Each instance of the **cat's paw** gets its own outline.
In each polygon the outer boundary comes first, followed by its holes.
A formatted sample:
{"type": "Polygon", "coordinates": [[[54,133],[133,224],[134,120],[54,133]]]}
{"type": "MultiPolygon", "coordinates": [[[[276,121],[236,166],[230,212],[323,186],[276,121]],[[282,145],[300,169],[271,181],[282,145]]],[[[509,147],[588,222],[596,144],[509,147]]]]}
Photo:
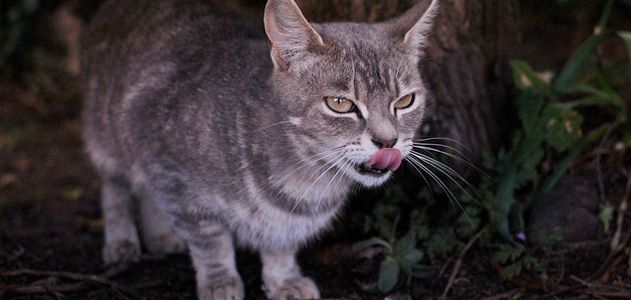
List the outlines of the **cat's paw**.
{"type": "MultiPolygon", "coordinates": [[[[266,292],[269,298],[273,300],[310,299],[320,299],[320,294],[318,289],[316,285],[312,279],[305,277],[299,276],[301,277],[297,277],[284,280],[282,284],[274,290],[267,289],[266,292]]],[[[265,290],[268,287],[264,287],[265,290]]]]}
{"type": "Polygon", "coordinates": [[[187,246],[185,242],[174,234],[165,234],[158,236],[148,237],[145,242],[145,246],[150,253],[159,254],[186,253],[187,246]]]}
{"type": "Polygon", "coordinates": [[[244,297],[244,290],[243,285],[240,279],[235,277],[230,277],[224,279],[218,280],[213,283],[206,286],[198,290],[198,296],[199,300],[242,300],[244,297]]]}
{"type": "Polygon", "coordinates": [[[141,248],[139,242],[133,242],[129,240],[121,240],[119,241],[111,242],[106,244],[103,249],[103,258],[106,265],[110,265],[114,264],[131,262],[138,260],[141,254],[141,248]]]}

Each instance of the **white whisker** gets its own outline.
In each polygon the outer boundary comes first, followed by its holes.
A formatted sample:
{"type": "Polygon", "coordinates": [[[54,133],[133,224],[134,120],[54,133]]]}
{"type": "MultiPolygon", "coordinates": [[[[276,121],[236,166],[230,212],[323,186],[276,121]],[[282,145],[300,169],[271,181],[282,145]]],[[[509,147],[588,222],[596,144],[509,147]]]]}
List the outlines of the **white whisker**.
{"type": "Polygon", "coordinates": [[[412,162],[428,174],[441,188],[446,194],[448,198],[451,202],[455,202],[462,211],[471,224],[473,224],[468,214],[455,195],[443,181],[432,171],[428,167],[424,166],[422,162],[417,159],[419,158],[414,157],[410,157],[410,161],[412,162]]]}
{"type": "MultiPolygon", "coordinates": [[[[314,164],[323,159],[327,159],[340,153],[344,151],[343,146],[340,146],[308,157],[300,160],[290,168],[294,168],[292,170],[279,179],[275,181],[270,183],[265,189],[259,192],[256,196],[257,197],[263,194],[268,191],[272,188],[282,183],[287,179],[293,174],[306,167],[314,164]]],[[[323,167],[321,166],[318,170],[319,170],[323,167]]],[[[326,164],[322,165],[325,166],[326,164]]]]}
{"type": "Polygon", "coordinates": [[[281,179],[277,180],[277,183],[281,183],[282,181],[301,169],[305,167],[313,164],[320,160],[325,160],[340,153],[344,151],[344,149],[340,147],[329,151],[326,151],[320,155],[314,155],[301,160],[296,164],[301,164],[297,168],[286,174],[281,179]]]}
{"type": "Polygon", "coordinates": [[[425,155],[419,153],[411,152],[410,154],[423,161],[427,163],[446,176],[452,181],[471,199],[478,204],[477,198],[472,196],[456,179],[456,178],[460,180],[465,183],[467,187],[468,187],[475,193],[478,198],[481,196],[475,191],[476,188],[463,177],[454,170],[443,163],[437,160],[425,155]]]}
{"type": "Polygon", "coordinates": [[[423,142],[440,140],[447,141],[451,142],[460,146],[464,149],[471,153],[473,153],[473,152],[468,146],[461,142],[455,139],[443,137],[429,137],[431,138],[426,138],[414,140],[416,142],[423,142]]]}
{"type": "Polygon", "coordinates": [[[310,178],[316,173],[325,167],[330,165],[330,167],[318,176],[309,186],[304,192],[298,200],[290,211],[290,213],[293,213],[294,211],[311,189],[318,181],[323,176],[327,174],[331,169],[335,167],[337,163],[338,163],[345,158],[342,155],[339,159],[331,163],[324,164],[323,166],[311,174],[308,178],[310,178]]]}
{"type": "Polygon", "coordinates": [[[420,169],[407,157],[405,157],[404,160],[408,162],[418,173],[423,179],[426,183],[428,187],[430,190],[431,195],[433,196],[434,193],[432,187],[430,183],[426,177],[420,169]]]}
{"type": "Polygon", "coordinates": [[[484,176],[489,176],[485,172],[466,159],[463,154],[454,148],[445,145],[439,144],[434,144],[414,143],[413,149],[414,148],[434,152],[442,154],[452,158],[465,165],[479,172],[484,176]],[[462,156],[462,157],[453,154],[448,152],[433,148],[430,146],[443,146],[448,148],[456,152],[462,156]]]}
{"type": "Polygon", "coordinates": [[[342,165],[338,170],[327,184],[324,189],[324,190],[319,199],[316,206],[316,211],[320,210],[319,209],[320,204],[329,187],[331,184],[340,173],[344,169],[347,164],[350,164],[350,162],[351,161],[345,160],[342,165]]]}

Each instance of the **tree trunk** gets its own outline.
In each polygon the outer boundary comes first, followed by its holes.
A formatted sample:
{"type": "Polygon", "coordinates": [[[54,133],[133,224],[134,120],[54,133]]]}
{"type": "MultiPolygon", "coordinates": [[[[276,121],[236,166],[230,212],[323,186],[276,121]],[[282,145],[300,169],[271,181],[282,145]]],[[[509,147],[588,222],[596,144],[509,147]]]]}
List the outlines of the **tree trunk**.
{"type": "Polygon", "coordinates": [[[516,56],[519,43],[517,9],[516,0],[455,0],[443,2],[428,53],[428,60],[422,67],[430,86],[434,91],[436,99],[429,107],[426,124],[420,129],[423,136],[448,137],[462,143],[471,150],[466,152],[472,162],[479,161],[482,150],[495,148],[502,140],[509,123],[506,117],[513,88],[511,71],[507,60],[516,56]]]}

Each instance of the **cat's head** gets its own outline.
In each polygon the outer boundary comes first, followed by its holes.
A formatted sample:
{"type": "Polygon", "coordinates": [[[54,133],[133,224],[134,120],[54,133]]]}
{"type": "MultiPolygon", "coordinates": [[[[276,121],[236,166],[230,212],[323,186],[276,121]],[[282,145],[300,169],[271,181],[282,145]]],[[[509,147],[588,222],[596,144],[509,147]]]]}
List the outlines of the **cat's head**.
{"type": "Polygon", "coordinates": [[[428,95],[419,70],[419,63],[438,8],[438,0],[423,1],[398,18],[385,22],[372,24],[354,23],[339,23],[309,24],[293,0],[268,0],[265,12],[265,29],[271,44],[271,56],[274,64],[273,83],[279,106],[288,117],[294,127],[288,131],[295,145],[311,155],[311,159],[317,159],[325,162],[343,174],[366,186],[381,185],[401,163],[401,159],[410,153],[415,132],[422,122],[424,110],[428,95]]]}

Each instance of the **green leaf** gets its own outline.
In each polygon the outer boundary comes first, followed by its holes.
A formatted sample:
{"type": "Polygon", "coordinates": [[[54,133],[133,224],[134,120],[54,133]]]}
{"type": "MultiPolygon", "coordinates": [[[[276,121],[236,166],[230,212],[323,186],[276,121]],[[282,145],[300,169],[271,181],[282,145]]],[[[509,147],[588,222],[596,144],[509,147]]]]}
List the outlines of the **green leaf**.
{"type": "Polygon", "coordinates": [[[622,112],[626,109],[626,104],[624,100],[610,88],[598,88],[583,84],[576,84],[569,87],[565,92],[569,94],[585,94],[586,96],[578,100],[560,103],[554,105],[570,108],[573,108],[578,106],[597,105],[612,105],[622,112]]]}
{"type": "Polygon", "coordinates": [[[491,259],[494,264],[506,264],[510,262],[513,262],[523,254],[525,250],[522,246],[516,246],[503,244],[499,248],[499,250],[494,253],[491,259]]]}
{"type": "Polygon", "coordinates": [[[509,265],[503,269],[502,273],[505,278],[512,278],[521,273],[522,267],[522,263],[520,262],[516,262],[510,265],[509,265]]]}
{"type": "Polygon", "coordinates": [[[597,47],[609,34],[602,33],[598,33],[591,36],[585,41],[579,47],[565,65],[556,80],[554,86],[555,91],[558,93],[564,93],[576,80],[579,75],[585,68],[588,63],[591,56],[597,47]]]}
{"type": "Polygon", "coordinates": [[[382,262],[380,266],[379,276],[378,281],[378,286],[379,290],[385,293],[389,292],[394,288],[398,281],[400,270],[399,265],[395,259],[391,257],[386,257],[382,262]]]}
{"type": "Polygon", "coordinates": [[[518,114],[522,124],[522,127],[526,135],[530,135],[533,130],[537,130],[537,122],[539,118],[540,112],[544,102],[544,98],[543,95],[537,94],[531,91],[524,91],[517,100],[517,106],[518,114]]]}
{"type": "Polygon", "coordinates": [[[562,152],[575,143],[582,135],[581,126],[584,118],[576,111],[568,109],[564,109],[560,116],[552,118],[547,122],[547,141],[554,147],[557,152],[562,152]]]}
{"type": "Polygon", "coordinates": [[[392,251],[390,244],[382,239],[374,237],[373,238],[355,243],[350,249],[354,252],[359,252],[365,249],[376,246],[380,246],[392,251]]]}
{"type": "Polygon", "coordinates": [[[614,205],[613,207],[610,203],[606,203],[602,205],[601,205],[599,213],[599,219],[603,225],[604,231],[606,233],[608,233],[610,229],[610,224],[613,218],[613,217],[615,210],[614,205]]]}
{"type": "Polygon", "coordinates": [[[511,252],[507,251],[500,250],[500,251],[494,253],[492,257],[492,262],[495,264],[505,264],[508,262],[511,255],[511,252]]]}
{"type": "Polygon", "coordinates": [[[608,21],[611,14],[612,8],[613,8],[614,0],[608,0],[608,1],[604,9],[596,29],[594,30],[597,32],[601,32],[605,30],[606,24],[608,21]]]}
{"type": "Polygon", "coordinates": [[[394,250],[394,254],[397,256],[402,257],[412,250],[413,250],[416,244],[416,237],[415,232],[411,231],[409,231],[404,237],[400,239],[395,243],[394,250]]]}
{"type": "Polygon", "coordinates": [[[514,243],[514,239],[511,235],[509,227],[508,220],[510,209],[514,203],[514,194],[517,171],[517,167],[512,166],[507,172],[503,174],[498,185],[497,193],[493,199],[491,207],[487,208],[491,216],[491,220],[495,227],[495,229],[502,238],[507,242],[514,243]]]}
{"type": "Polygon", "coordinates": [[[622,38],[625,43],[627,47],[628,53],[628,59],[631,60],[631,32],[625,31],[618,31],[617,34],[622,38]]]}
{"type": "Polygon", "coordinates": [[[426,243],[426,253],[430,259],[451,253],[459,244],[458,240],[453,229],[448,227],[442,227],[435,231],[426,243]]]}
{"type": "Polygon", "coordinates": [[[405,254],[404,259],[405,260],[411,264],[414,264],[421,261],[423,257],[423,253],[421,251],[417,249],[413,249],[405,254]]]}
{"type": "Polygon", "coordinates": [[[401,280],[405,280],[407,285],[408,284],[409,284],[411,280],[412,276],[412,264],[411,264],[403,259],[401,259],[397,258],[396,260],[401,270],[401,275],[404,277],[399,279],[401,280]]]}
{"type": "Polygon", "coordinates": [[[548,176],[534,198],[524,207],[528,208],[531,203],[533,203],[539,199],[553,188],[570,166],[574,159],[584,151],[587,147],[600,138],[612,127],[609,126],[605,126],[593,131],[574,146],[570,152],[565,157],[556,167],[554,173],[548,176]]]}
{"type": "Polygon", "coordinates": [[[545,154],[545,153],[541,146],[531,151],[530,155],[526,156],[520,165],[520,170],[516,176],[516,187],[519,188],[524,186],[531,182],[536,181],[539,177],[538,168],[545,154]]]}
{"type": "Polygon", "coordinates": [[[513,71],[514,82],[520,89],[525,90],[535,90],[541,94],[548,94],[550,89],[549,84],[540,76],[526,63],[522,61],[516,60],[509,61],[513,71]]]}

